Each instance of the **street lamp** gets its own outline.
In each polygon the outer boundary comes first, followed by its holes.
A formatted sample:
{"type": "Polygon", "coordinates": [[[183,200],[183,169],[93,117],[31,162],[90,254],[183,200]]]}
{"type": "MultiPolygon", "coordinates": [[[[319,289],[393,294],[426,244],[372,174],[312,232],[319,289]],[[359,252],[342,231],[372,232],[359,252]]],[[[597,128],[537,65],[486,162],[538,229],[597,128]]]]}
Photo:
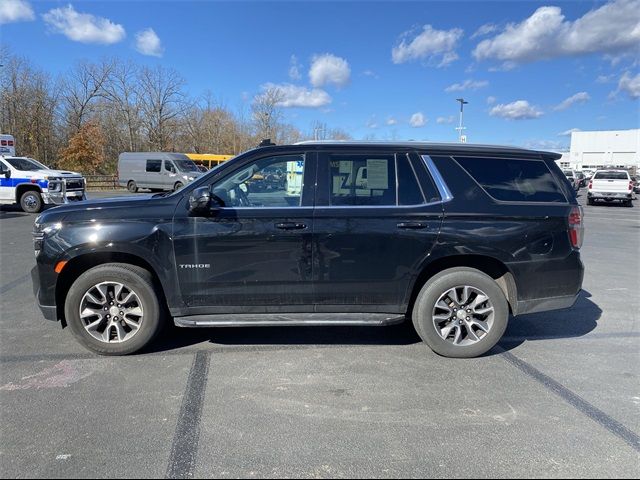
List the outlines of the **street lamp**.
{"type": "Polygon", "coordinates": [[[467,128],[463,126],[463,111],[464,105],[469,103],[470,102],[464,100],[464,98],[459,98],[455,100],[459,102],[460,102],[460,118],[459,125],[460,126],[455,129],[458,130],[459,136],[459,142],[462,143],[466,143],[466,137],[467,136],[463,135],[463,131],[467,128]]]}

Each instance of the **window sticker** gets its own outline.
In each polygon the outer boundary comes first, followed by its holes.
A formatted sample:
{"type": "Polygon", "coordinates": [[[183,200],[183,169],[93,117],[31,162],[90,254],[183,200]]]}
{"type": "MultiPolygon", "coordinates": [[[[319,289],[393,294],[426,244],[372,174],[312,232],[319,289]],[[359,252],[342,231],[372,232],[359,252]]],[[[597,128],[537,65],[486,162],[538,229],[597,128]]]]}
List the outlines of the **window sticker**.
{"type": "Polygon", "coordinates": [[[367,189],[389,189],[388,170],[388,159],[367,159],[367,189]]]}

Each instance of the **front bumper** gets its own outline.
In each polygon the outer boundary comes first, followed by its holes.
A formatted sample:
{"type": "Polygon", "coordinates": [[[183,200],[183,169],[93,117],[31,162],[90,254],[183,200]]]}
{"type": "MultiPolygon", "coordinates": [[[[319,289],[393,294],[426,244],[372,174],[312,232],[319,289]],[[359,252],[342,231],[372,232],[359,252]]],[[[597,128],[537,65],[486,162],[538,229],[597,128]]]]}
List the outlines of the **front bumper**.
{"type": "Polygon", "coordinates": [[[32,285],[35,298],[36,298],[36,302],[43,315],[45,319],[53,321],[58,321],[57,309],[56,305],[43,305],[41,301],[40,288],[40,278],[38,266],[35,266],[31,271],[32,285]]]}
{"type": "Polygon", "coordinates": [[[86,195],[84,191],[68,191],[66,192],[43,192],[42,197],[45,204],[52,204],[59,205],[66,204],[78,201],[86,200],[86,195]]]}

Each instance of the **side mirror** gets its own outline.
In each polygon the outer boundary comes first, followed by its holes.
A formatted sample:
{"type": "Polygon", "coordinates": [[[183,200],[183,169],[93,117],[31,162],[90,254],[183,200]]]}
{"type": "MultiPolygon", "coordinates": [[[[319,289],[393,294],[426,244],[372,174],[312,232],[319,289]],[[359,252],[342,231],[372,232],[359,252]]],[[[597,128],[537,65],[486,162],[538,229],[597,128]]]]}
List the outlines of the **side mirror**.
{"type": "Polygon", "coordinates": [[[7,180],[8,179],[11,177],[11,170],[9,169],[4,172],[4,175],[7,180]]]}
{"type": "Polygon", "coordinates": [[[197,213],[201,213],[208,212],[211,202],[211,196],[210,189],[207,185],[207,187],[200,187],[193,190],[189,198],[189,208],[191,212],[197,213]]]}

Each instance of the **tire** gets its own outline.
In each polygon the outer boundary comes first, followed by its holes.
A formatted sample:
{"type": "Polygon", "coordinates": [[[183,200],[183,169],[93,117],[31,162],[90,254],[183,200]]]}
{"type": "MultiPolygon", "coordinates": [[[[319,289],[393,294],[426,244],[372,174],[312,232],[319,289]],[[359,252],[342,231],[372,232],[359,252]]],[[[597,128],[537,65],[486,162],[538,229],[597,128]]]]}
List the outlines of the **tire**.
{"type": "Polygon", "coordinates": [[[23,211],[27,213],[38,213],[42,210],[43,206],[43,202],[42,198],[40,194],[37,190],[28,190],[22,194],[20,200],[20,204],[23,211]]]}
{"type": "Polygon", "coordinates": [[[138,188],[136,182],[132,180],[130,180],[127,185],[127,187],[128,191],[132,193],[136,193],[138,192],[138,188]]]}
{"type": "Polygon", "coordinates": [[[182,182],[176,182],[176,183],[173,190],[174,192],[180,190],[184,186],[182,182]]]}
{"type": "Polygon", "coordinates": [[[65,304],[65,318],[75,338],[87,349],[101,355],[127,355],[138,351],[150,343],[159,333],[163,324],[162,312],[150,273],[141,267],[119,263],[110,263],[97,266],[85,272],[76,279],[67,293],[65,304]],[[102,291],[106,293],[107,300],[103,305],[112,310],[107,310],[117,316],[118,307],[117,303],[118,297],[114,298],[115,290],[109,284],[120,284],[125,286],[120,292],[120,300],[125,300],[129,292],[134,292],[134,300],[119,308],[128,309],[132,312],[129,317],[130,322],[134,315],[139,316],[138,327],[135,331],[124,323],[124,318],[118,322],[123,328],[111,324],[111,319],[106,318],[107,313],[81,318],[80,308],[102,312],[101,303],[88,301],[92,292],[95,299],[102,300],[97,295],[96,286],[101,285],[102,291]],[[98,323],[102,322],[94,329],[88,329],[85,325],[98,323]],[[133,313],[136,305],[140,307],[140,315],[133,313]],[[121,332],[127,333],[123,338],[118,338],[121,332]],[[115,305],[111,308],[109,300],[114,300],[115,305]],[[111,338],[107,341],[103,340],[105,335],[111,338]],[[128,327],[131,331],[125,332],[128,327]]]}
{"type": "Polygon", "coordinates": [[[508,322],[509,310],[507,301],[503,292],[496,282],[489,276],[480,271],[465,267],[456,267],[441,272],[428,280],[419,293],[412,312],[412,321],[419,336],[434,352],[445,357],[462,358],[470,358],[479,356],[487,352],[500,340],[506,329],[508,322]],[[439,307],[444,303],[453,303],[446,300],[448,292],[457,291],[458,300],[465,298],[461,288],[465,286],[469,287],[467,299],[468,303],[464,309],[458,309],[463,313],[462,317],[451,307],[447,307],[449,312],[439,307]],[[455,320],[445,319],[438,331],[433,317],[434,313],[444,318],[450,314],[455,320]],[[449,332],[446,339],[439,332],[443,332],[450,324],[456,324],[449,332]],[[480,298],[479,292],[488,298],[481,302],[473,308],[475,301],[480,298]],[[466,316],[470,310],[477,310],[478,314],[466,316]],[[488,307],[492,307],[492,313],[484,313],[488,307]],[[477,321],[472,324],[465,321],[470,318],[477,321]],[[487,329],[486,333],[479,329],[480,324],[487,329]],[[477,340],[467,333],[470,328],[477,340]]]}

